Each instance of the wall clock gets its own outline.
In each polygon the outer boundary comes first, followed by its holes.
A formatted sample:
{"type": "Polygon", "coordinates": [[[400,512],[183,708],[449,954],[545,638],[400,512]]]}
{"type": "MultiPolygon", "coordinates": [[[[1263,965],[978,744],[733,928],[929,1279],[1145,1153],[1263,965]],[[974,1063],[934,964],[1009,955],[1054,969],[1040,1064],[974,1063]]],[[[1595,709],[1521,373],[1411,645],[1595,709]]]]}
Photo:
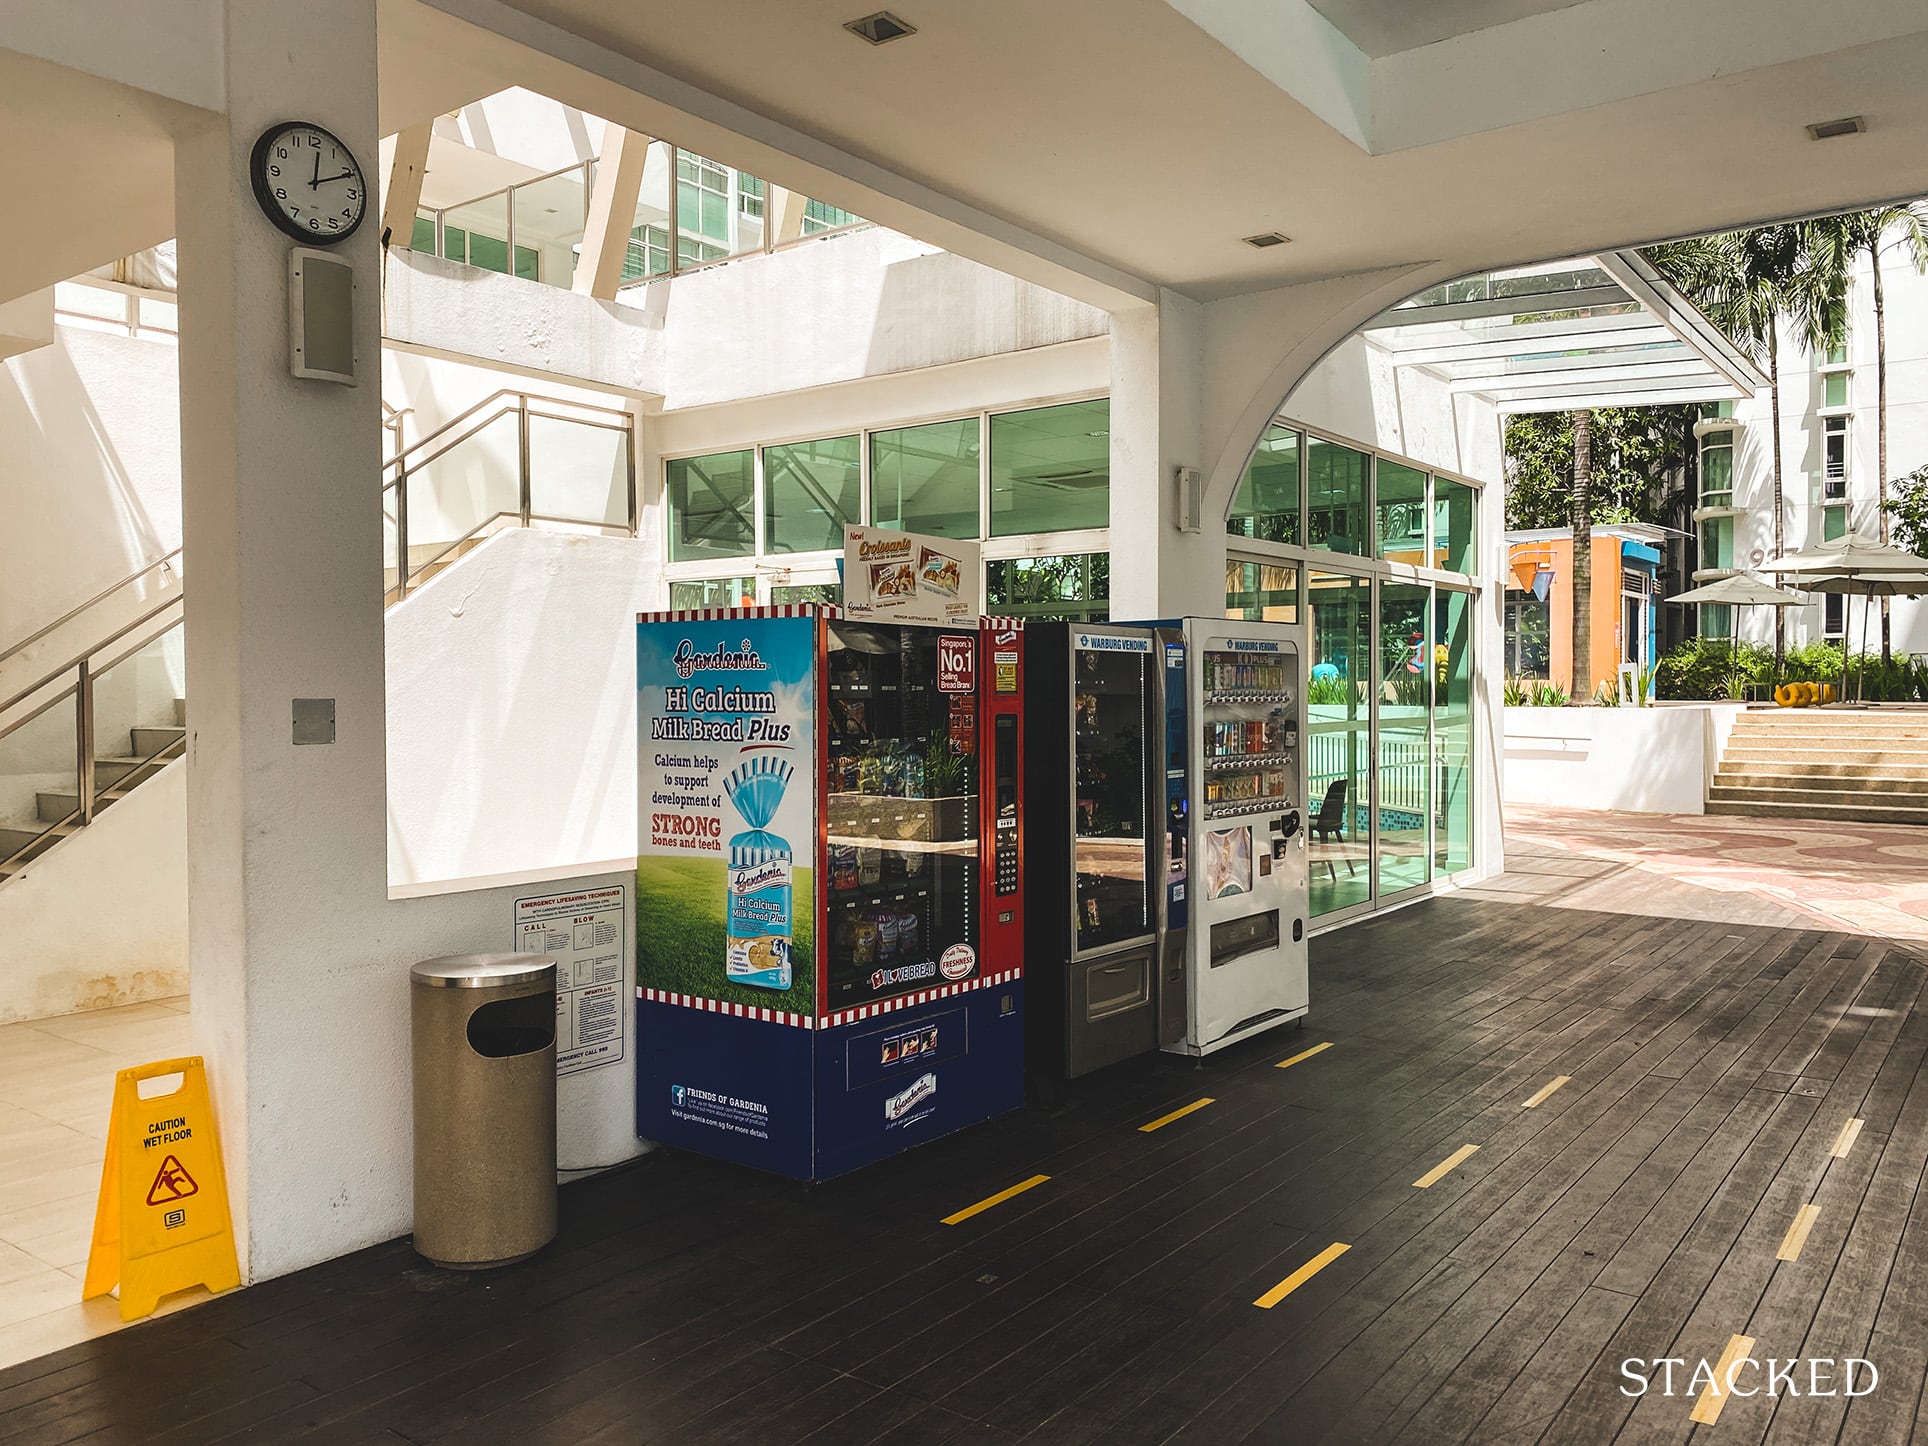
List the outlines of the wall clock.
{"type": "Polygon", "coordinates": [[[364,219],[368,203],[368,191],[361,167],[347,147],[327,130],[310,122],[280,122],[263,133],[253,147],[249,173],[254,193],[264,213],[281,230],[310,244],[334,244],[353,234],[364,219]]]}

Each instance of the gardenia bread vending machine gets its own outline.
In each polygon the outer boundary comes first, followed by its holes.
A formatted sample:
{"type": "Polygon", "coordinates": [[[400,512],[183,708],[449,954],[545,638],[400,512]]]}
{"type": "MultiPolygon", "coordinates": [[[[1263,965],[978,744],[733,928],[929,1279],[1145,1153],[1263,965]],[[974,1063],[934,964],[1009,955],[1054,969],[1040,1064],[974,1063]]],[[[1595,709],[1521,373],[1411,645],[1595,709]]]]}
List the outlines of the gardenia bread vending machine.
{"type": "Polygon", "coordinates": [[[1186,1021],[1183,1036],[1167,1048],[1202,1056],[1308,1012],[1306,804],[1301,745],[1304,691],[1302,634],[1296,625],[1195,618],[1157,625],[1157,634],[1169,678],[1183,665],[1187,708],[1170,711],[1180,728],[1188,717],[1189,878],[1184,887],[1186,1021]]]}
{"type": "Polygon", "coordinates": [[[1015,620],[982,619],[946,626],[850,621],[818,605],[646,614],[639,618],[638,1135],[801,1179],[820,1181],[1016,1107],[1023,1099],[1022,628],[1015,620]]]}

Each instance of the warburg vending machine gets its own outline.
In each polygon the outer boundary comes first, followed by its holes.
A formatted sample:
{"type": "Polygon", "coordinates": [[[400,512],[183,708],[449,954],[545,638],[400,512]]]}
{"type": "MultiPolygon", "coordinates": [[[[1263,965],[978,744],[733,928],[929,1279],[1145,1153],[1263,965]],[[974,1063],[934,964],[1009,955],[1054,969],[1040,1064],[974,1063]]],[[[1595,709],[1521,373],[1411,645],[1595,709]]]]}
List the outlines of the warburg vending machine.
{"type": "Polygon", "coordinates": [[[823,1180],[1016,1107],[1023,1099],[1023,630],[1011,619],[933,626],[848,621],[818,605],[645,614],[639,619],[638,1132],[643,1137],[805,1180],[823,1180]]]}
{"type": "Polygon", "coordinates": [[[1308,1008],[1306,801],[1301,745],[1304,693],[1301,630],[1291,625],[1194,617],[1156,626],[1170,694],[1182,691],[1184,707],[1171,707],[1172,726],[1188,733],[1185,761],[1190,878],[1179,882],[1181,902],[1168,902],[1167,941],[1185,960],[1185,1026],[1166,1046],[1193,1055],[1206,1054],[1303,1015],[1308,1008]]]}
{"type": "Polygon", "coordinates": [[[1055,1084],[1182,1039],[1184,972],[1182,953],[1165,969],[1163,918],[1169,881],[1184,879],[1183,731],[1167,728],[1160,649],[1150,628],[1033,623],[1027,638],[1027,861],[1032,896],[1027,914],[1027,968],[1031,1074],[1040,1096],[1053,1097],[1055,1084]],[[1177,803],[1167,804],[1165,754],[1173,746],[1180,765],[1177,803]],[[1175,834],[1165,827],[1172,806],[1179,811],[1175,834]]]}

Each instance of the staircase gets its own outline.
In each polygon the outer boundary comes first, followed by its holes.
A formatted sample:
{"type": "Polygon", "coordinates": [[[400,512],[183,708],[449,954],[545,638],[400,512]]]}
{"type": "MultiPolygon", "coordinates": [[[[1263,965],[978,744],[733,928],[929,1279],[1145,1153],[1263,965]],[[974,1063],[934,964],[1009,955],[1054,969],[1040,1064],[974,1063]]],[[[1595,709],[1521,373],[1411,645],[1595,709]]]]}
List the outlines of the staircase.
{"type": "MultiPolygon", "coordinates": [[[[176,727],[135,727],[127,734],[128,752],[93,759],[94,786],[93,811],[95,816],[186,754],[186,702],[177,698],[174,705],[176,727]]],[[[79,789],[45,791],[36,794],[37,818],[18,827],[0,823],[0,881],[23,867],[80,828],[81,801],[79,789]]]]}
{"type": "Polygon", "coordinates": [[[1709,813],[1863,822],[1928,824],[1928,711],[1774,709],[1745,711],[1737,719],[1710,786],[1706,808],[1709,813]]]}

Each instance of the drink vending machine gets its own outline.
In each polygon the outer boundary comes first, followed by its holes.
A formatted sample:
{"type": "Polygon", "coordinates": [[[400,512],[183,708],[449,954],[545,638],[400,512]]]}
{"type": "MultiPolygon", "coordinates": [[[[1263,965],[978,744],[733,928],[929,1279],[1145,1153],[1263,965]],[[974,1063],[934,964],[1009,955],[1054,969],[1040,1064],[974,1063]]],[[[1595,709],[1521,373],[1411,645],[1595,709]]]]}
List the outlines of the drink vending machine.
{"type": "Polygon", "coordinates": [[[1028,1063],[1037,1093],[1053,1099],[1061,1082],[1160,1048],[1201,1056],[1304,1014],[1308,1006],[1304,784],[1299,739],[1302,702],[1300,633],[1291,625],[1183,618],[1148,624],[1032,624],[1027,631],[1027,843],[1032,897],[1027,915],[1028,1063]]]}
{"type": "Polygon", "coordinates": [[[1307,812],[1301,733],[1304,694],[1302,633],[1296,625],[1192,617],[1156,627],[1170,693],[1182,692],[1184,707],[1171,706],[1172,725],[1188,733],[1185,768],[1190,879],[1180,881],[1183,912],[1167,931],[1184,930],[1185,1022],[1182,1036],[1163,1042],[1180,1052],[1201,1056],[1306,1014],[1310,1002],[1305,931],[1308,917],[1307,812]]]}
{"type": "Polygon", "coordinates": [[[823,1180],[1016,1107],[1023,1100],[1024,630],[1014,619],[980,619],[971,627],[856,622],[818,605],[642,614],[638,627],[639,788],[637,1129],[640,1136],[801,1179],[823,1180]]]}

